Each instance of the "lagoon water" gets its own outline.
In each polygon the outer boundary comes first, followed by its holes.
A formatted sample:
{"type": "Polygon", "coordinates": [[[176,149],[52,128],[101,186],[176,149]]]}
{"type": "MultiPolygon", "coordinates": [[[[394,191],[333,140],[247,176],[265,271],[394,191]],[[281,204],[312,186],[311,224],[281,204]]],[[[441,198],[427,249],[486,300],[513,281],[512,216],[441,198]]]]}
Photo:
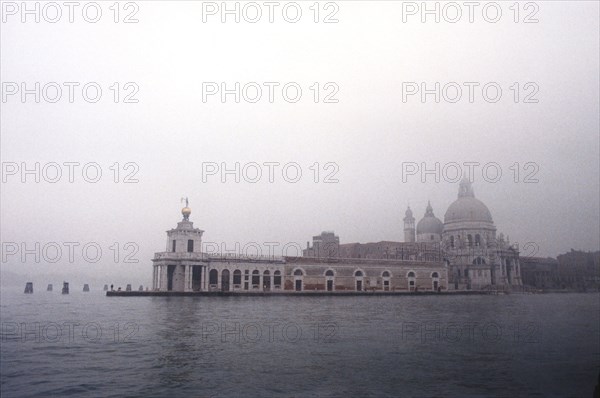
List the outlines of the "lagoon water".
{"type": "Polygon", "coordinates": [[[105,297],[104,292],[73,292],[69,295],[42,291],[27,296],[20,290],[2,290],[1,394],[3,398],[62,396],[84,397],[163,396],[203,397],[302,397],[307,396],[330,397],[410,396],[421,397],[529,397],[534,396],[591,397],[600,371],[600,297],[597,293],[489,296],[309,297],[105,297]]]}

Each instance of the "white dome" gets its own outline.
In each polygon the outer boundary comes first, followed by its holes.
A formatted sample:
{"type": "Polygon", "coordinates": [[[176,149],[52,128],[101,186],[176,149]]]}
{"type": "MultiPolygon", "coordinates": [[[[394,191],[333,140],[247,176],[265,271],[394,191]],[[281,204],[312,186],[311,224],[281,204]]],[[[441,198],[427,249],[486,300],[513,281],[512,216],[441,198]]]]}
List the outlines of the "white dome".
{"type": "Polygon", "coordinates": [[[474,195],[470,181],[465,179],[460,184],[458,199],[450,205],[445,214],[444,219],[444,223],[469,221],[493,223],[492,217],[490,211],[484,203],[474,197],[474,195]]]}

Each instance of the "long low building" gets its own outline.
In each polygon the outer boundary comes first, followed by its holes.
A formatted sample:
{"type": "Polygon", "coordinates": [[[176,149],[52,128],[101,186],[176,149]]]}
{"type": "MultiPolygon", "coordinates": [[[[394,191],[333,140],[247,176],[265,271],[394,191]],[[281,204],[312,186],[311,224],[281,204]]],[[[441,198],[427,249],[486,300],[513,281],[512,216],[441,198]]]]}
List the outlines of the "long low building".
{"type": "Polygon", "coordinates": [[[216,255],[201,252],[201,246],[203,231],[194,227],[189,218],[192,210],[187,206],[182,209],[183,220],[178,223],[176,228],[167,231],[167,240],[166,251],[155,253],[153,261],[153,291],[192,292],[305,292],[311,291],[333,292],[367,292],[380,291],[384,292],[439,291],[447,289],[448,274],[446,264],[441,261],[424,261],[384,259],[328,258],[300,257],[274,257],[227,255],[216,255]]]}

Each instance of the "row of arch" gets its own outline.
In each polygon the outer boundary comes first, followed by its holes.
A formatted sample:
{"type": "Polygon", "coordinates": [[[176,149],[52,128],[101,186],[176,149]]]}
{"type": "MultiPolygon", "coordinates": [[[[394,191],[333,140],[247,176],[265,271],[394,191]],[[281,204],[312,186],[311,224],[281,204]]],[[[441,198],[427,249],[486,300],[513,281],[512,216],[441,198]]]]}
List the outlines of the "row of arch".
{"type": "MultiPolygon", "coordinates": [[[[355,285],[355,291],[364,291],[368,289],[364,282],[365,272],[359,269],[354,271],[355,285]]],[[[293,271],[294,281],[294,290],[299,291],[303,291],[303,277],[305,273],[302,269],[297,268],[293,271]]],[[[335,291],[335,272],[332,268],[325,271],[324,275],[326,279],[326,291],[335,291]]],[[[380,274],[382,279],[382,287],[383,291],[389,291],[391,288],[391,277],[392,275],[390,271],[385,270],[380,274]]],[[[407,282],[408,284],[407,288],[411,291],[417,290],[416,281],[416,273],[411,270],[406,273],[407,282]]],[[[439,281],[439,272],[432,272],[431,274],[433,290],[438,290],[440,286],[439,281]]]]}
{"type": "MultiPolygon", "coordinates": [[[[292,273],[292,275],[297,276],[302,276],[306,275],[306,271],[301,268],[295,268],[292,273]]],[[[365,271],[358,269],[352,274],[356,277],[360,277],[365,276],[365,271]]],[[[326,276],[335,276],[335,271],[332,269],[327,269],[323,275],[326,276]]],[[[390,271],[386,270],[380,273],[380,277],[391,277],[392,275],[390,271]]],[[[406,273],[407,278],[413,277],[417,277],[414,271],[411,270],[406,273]]],[[[439,278],[439,272],[432,272],[430,276],[439,278]]]]}
{"type": "MultiPolygon", "coordinates": [[[[243,275],[241,270],[238,269],[234,270],[232,275],[228,269],[221,270],[221,290],[228,291],[231,289],[231,284],[235,288],[244,288],[244,290],[254,289],[258,289],[262,284],[263,290],[280,289],[282,284],[282,273],[278,270],[274,271],[272,275],[270,271],[266,270],[262,273],[258,270],[253,270],[251,274],[250,274],[249,270],[245,270],[243,275]]],[[[219,273],[217,269],[211,269],[209,272],[209,285],[214,288],[219,286],[219,273]]]]}
{"type": "MultiPolygon", "coordinates": [[[[282,273],[279,269],[272,273],[268,270],[263,271],[262,273],[258,270],[253,270],[251,274],[249,269],[244,271],[243,275],[241,270],[237,269],[232,273],[227,269],[223,269],[219,275],[218,269],[210,269],[208,277],[208,282],[211,288],[223,291],[229,291],[233,289],[253,290],[262,288],[265,291],[282,289],[282,273]]],[[[306,271],[300,268],[295,268],[290,275],[293,277],[293,290],[298,291],[304,291],[304,278],[307,274],[306,271]]],[[[355,291],[361,291],[367,290],[364,279],[366,275],[363,270],[357,269],[353,274],[355,281],[355,291]]],[[[327,291],[334,291],[336,274],[333,269],[329,269],[324,272],[325,280],[325,287],[327,291]]],[[[385,292],[391,290],[391,281],[392,273],[386,270],[381,272],[382,284],[382,288],[385,292]]],[[[416,290],[416,274],[413,270],[406,272],[406,276],[409,290],[416,290]]],[[[432,290],[438,290],[439,286],[439,272],[432,272],[430,276],[432,280],[432,290]]]]}

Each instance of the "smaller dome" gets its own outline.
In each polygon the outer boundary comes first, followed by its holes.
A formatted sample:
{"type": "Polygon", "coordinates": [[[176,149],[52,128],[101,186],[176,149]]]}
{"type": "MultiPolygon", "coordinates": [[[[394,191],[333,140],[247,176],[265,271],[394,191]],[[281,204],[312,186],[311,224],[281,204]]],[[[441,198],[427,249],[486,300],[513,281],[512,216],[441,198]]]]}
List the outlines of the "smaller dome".
{"type": "Polygon", "coordinates": [[[417,225],[417,234],[442,234],[443,230],[443,223],[436,217],[425,217],[421,219],[417,225]]]}
{"type": "Polygon", "coordinates": [[[409,206],[406,211],[405,213],[405,217],[406,219],[413,218],[413,213],[409,206]]]}
{"type": "Polygon", "coordinates": [[[425,215],[419,222],[416,229],[417,234],[442,234],[443,230],[443,224],[434,214],[430,202],[428,204],[425,215]]]}

